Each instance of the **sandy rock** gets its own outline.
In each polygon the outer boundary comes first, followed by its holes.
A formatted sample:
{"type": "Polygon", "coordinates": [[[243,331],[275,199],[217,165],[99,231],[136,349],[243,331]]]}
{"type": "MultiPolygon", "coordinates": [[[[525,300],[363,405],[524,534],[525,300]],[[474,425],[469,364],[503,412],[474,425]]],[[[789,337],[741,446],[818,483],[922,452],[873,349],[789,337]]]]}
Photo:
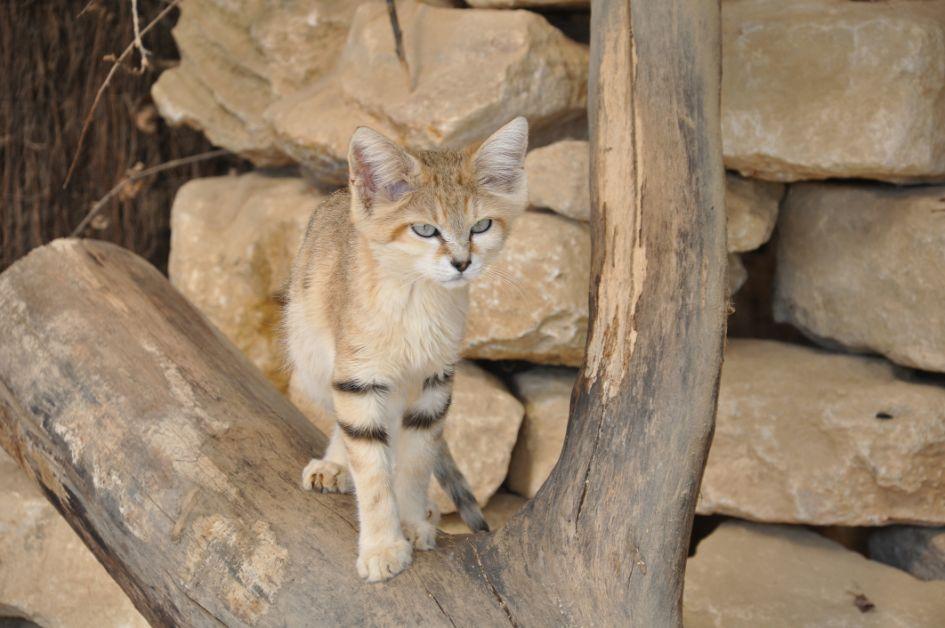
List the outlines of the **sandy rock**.
{"type": "Polygon", "coordinates": [[[563,444],[568,422],[570,398],[576,375],[575,369],[547,367],[537,367],[514,375],[514,386],[525,407],[525,418],[512,455],[507,484],[512,491],[529,498],[533,497],[549,475],[558,459],[563,444]]]}
{"type": "Polygon", "coordinates": [[[550,364],[581,365],[587,330],[590,237],[587,225],[549,213],[527,212],[515,224],[502,252],[492,268],[472,285],[464,353],[468,357],[494,360],[517,359],[550,364]]]}
{"type": "Polygon", "coordinates": [[[725,166],[748,176],[780,181],[858,177],[891,181],[932,180],[945,178],[945,53],[945,13],[940,2],[838,2],[834,0],[733,0],[723,3],[722,131],[725,166]]]}
{"type": "Polygon", "coordinates": [[[276,385],[284,389],[286,381],[278,329],[282,316],[276,295],[283,289],[309,217],[322,196],[298,178],[269,176],[251,173],[239,176],[228,176],[193,180],[181,188],[174,202],[171,219],[171,252],[168,267],[171,282],[212,321],[276,385]]]}
{"type": "Polygon", "coordinates": [[[572,140],[564,140],[530,151],[526,157],[525,168],[527,173],[530,205],[537,208],[547,208],[561,215],[586,222],[590,220],[589,162],[589,145],[588,141],[572,140]]]}
{"type": "MultiPolygon", "coordinates": [[[[493,495],[483,510],[483,514],[491,530],[495,531],[501,527],[518,512],[527,501],[518,495],[501,491],[493,495]]],[[[443,516],[438,526],[440,530],[449,534],[466,534],[471,532],[456,512],[443,516]]]]}
{"type": "Polygon", "coordinates": [[[793,186],[784,202],[780,221],[774,313],[778,321],[791,323],[813,338],[828,345],[841,345],[853,350],[882,353],[897,364],[945,373],[945,232],[945,187],[917,187],[900,189],[877,186],[805,184],[793,186]]]}
{"type": "Polygon", "coordinates": [[[148,624],[68,524],[5,452],[0,448],[0,568],[0,615],[22,617],[48,628],[97,628],[108,627],[147,628],[148,624]]]}
{"type": "Polygon", "coordinates": [[[273,103],[326,75],[334,66],[344,46],[351,20],[361,1],[316,0],[308,2],[293,0],[189,0],[181,6],[181,15],[173,31],[182,59],[178,67],[164,72],[152,88],[152,95],[162,115],[172,124],[186,124],[202,130],[213,143],[243,155],[260,165],[279,165],[292,161],[276,141],[264,112],[273,103]]]}
{"type": "Polygon", "coordinates": [[[684,625],[688,628],[724,627],[734,628],[818,626],[845,627],[881,627],[896,626],[931,627],[945,625],[945,583],[920,581],[900,571],[870,560],[808,530],[790,527],[727,522],[701,542],[687,566],[684,599],[684,625]]]}
{"type": "Polygon", "coordinates": [[[468,4],[475,8],[492,8],[499,9],[520,8],[547,9],[574,8],[589,8],[590,4],[590,0],[467,0],[468,4]]]}
{"type": "Polygon", "coordinates": [[[716,429],[708,460],[697,511],[702,514],[725,514],[753,520],[828,525],[880,525],[897,521],[945,525],[945,477],[941,469],[945,454],[945,423],[941,418],[945,400],[945,387],[900,379],[892,366],[885,360],[825,352],[797,345],[760,340],[729,339],[722,372],[716,429]]]}
{"type": "Polygon", "coordinates": [[[732,174],[726,174],[725,180],[726,192],[727,234],[727,248],[730,253],[740,253],[756,249],[768,241],[776,224],[779,203],[784,194],[784,184],[775,183],[743,178],[732,174]]]}
{"type": "Polygon", "coordinates": [[[945,527],[930,528],[911,526],[892,526],[878,529],[870,535],[868,545],[871,558],[906,571],[923,580],[945,580],[945,527]]]}
{"type": "Polygon", "coordinates": [[[742,287],[747,280],[748,274],[740,255],[731,253],[727,257],[726,280],[726,290],[730,298],[742,287]]]}
{"type": "Polygon", "coordinates": [[[586,103],[587,47],[569,40],[539,15],[524,11],[474,11],[426,6],[408,0],[398,4],[410,74],[409,82],[395,55],[387,11],[382,3],[366,4],[356,12],[349,39],[334,75],[272,106],[267,115],[284,149],[326,181],[343,182],[348,139],[358,125],[368,125],[412,147],[420,149],[460,147],[489,135],[499,124],[518,115],[527,116],[534,131],[582,114],[586,103]],[[424,42],[420,49],[414,42],[424,42]]]}
{"type": "MultiPolygon", "coordinates": [[[[572,219],[588,222],[590,218],[589,162],[589,142],[581,140],[565,140],[529,151],[525,164],[529,186],[529,204],[535,208],[545,208],[572,219]]],[[[784,192],[784,184],[744,178],[733,174],[726,174],[726,198],[728,250],[733,253],[750,251],[759,247],[769,239],[775,225],[779,202],[784,192]]]]}
{"type": "MultiPolygon", "coordinates": [[[[453,398],[447,418],[444,434],[458,467],[468,480],[479,503],[484,506],[506,478],[512,451],[524,414],[522,405],[499,380],[473,363],[464,361],[457,365],[454,383],[453,398]]],[[[327,435],[331,433],[335,421],[314,408],[299,391],[289,388],[290,399],[327,435]]],[[[434,480],[431,484],[431,494],[443,514],[456,511],[454,505],[434,480]]]]}
{"type": "Polygon", "coordinates": [[[385,3],[356,1],[238,0],[225,3],[212,0],[189,0],[173,33],[182,53],[181,66],[164,72],[151,91],[160,111],[171,124],[187,124],[203,130],[211,141],[265,166],[299,162],[326,183],[343,184],[348,140],[356,126],[369,125],[415,148],[457,147],[486,136],[501,123],[517,115],[526,115],[536,131],[582,115],[586,102],[588,47],[571,41],[539,15],[523,11],[470,11],[403,0],[397,4],[411,76],[409,80],[395,55],[385,3]]]}

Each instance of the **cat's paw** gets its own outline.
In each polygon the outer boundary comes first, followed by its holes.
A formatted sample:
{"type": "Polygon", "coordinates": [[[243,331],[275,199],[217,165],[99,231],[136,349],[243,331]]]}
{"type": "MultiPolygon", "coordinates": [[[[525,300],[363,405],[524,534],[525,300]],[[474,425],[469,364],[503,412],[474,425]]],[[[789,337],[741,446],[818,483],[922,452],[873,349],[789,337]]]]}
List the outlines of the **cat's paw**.
{"type": "Polygon", "coordinates": [[[408,541],[410,541],[417,550],[430,550],[435,548],[436,544],[436,526],[429,521],[403,521],[402,524],[403,531],[408,541]]]}
{"type": "Polygon", "coordinates": [[[410,565],[412,552],[411,544],[402,538],[388,543],[368,548],[360,552],[356,564],[358,574],[369,582],[379,582],[395,576],[410,565]]]}
{"type": "Polygon", "coordinates": [[[352,487],[350,477],[346,468],[336,463],[319,459],[312,459],[305,467],[302,472],[301,485],[304,490],[313,490],[328,493],[333,492],[350,493],[352,487]]]}

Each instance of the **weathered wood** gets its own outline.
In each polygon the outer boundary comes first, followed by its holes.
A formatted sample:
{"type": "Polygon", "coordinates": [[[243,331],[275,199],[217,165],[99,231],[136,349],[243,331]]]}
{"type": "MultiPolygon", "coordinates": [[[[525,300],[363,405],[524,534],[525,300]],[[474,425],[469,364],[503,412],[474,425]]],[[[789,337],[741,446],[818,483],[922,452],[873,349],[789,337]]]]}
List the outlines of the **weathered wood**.
{"type": "Polygon", "coordinates": [[[355,573],[356,516],[350,496],[310,494],[298,488],[299,470],[326,441],[153,267],[124,249],[94,241],[60,240],[30,253],[0,276],[0,443],[28,471],[152,624],[161,625],[450,625],[490,625],[506,621],[489,590],[462,569],[455,549],[419,554],[414,567],[388,584],[365,586],[355,573]]]}
{"type": "Polygon", "coordinates": [[[569,427],[559,463],[525,514],[496,536],[488,564],[513,617],[528,617],[544,608],[541,624],[664,626],[679,624],[685,559],[697,494],[713,429],[724,332],[725,223],[720,121],[720,20],[718,3],[695,0],[593,0],[592,11],[591,71],[589,90],[591,133],[592,238],[591,317],[585,366],[574,389],[569,427]],[[521,557],[505,561],[502,549],[521,557]]]}
{"type": "Polygon", "coordinates": [[[298,469],[326,442],[282,396],[151,267],[123,249],[88,241],[59,241],[35,251],[0,276],[0,442],[39,484],[148,618],[157,625],[624,625],[659,626],[679,624],[684,561],[696,495],[713,425],[723,330],[724,225],[719,108],[719,19],[717,3],[676,0],[649,3],[601,0],[593,5],[591,108],[594,255],[587,364],[575,390],[569,429],[560,462],[545,486],[520,515],[496,534],[445,538],[436,552],[417,553],[413,567],[384,585],[364,585],[355,574],[356,522],[351,496],[309,494],[297,488],[298,469]]]}

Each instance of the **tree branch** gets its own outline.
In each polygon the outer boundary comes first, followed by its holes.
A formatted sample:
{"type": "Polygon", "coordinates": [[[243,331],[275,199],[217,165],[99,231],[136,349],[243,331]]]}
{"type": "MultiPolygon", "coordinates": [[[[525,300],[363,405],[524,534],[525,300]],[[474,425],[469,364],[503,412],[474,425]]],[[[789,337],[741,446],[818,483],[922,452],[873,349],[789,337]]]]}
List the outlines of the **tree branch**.
{"type": "Polygon", "coordinates": [[[218,149],[194,155],[169,161],[140,171],[133,171],[128,174],[102,197],[94,203],[86,215],[72,232],[71,237],[80,237],[90,223],[106,204],[128,184],[133,182],[164,171],[226,155],[228,151],[224,149],[218,149]]]}

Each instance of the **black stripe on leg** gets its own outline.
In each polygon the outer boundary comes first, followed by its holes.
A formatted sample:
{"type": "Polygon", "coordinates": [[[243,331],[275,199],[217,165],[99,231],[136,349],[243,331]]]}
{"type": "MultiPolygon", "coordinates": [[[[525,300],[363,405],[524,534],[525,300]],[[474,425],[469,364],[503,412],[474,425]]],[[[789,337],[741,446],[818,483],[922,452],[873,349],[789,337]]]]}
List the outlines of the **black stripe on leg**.
{"type": "Polygon", "coordinates": [[[404,415],[402,423],[404,428],[416,430],[426,430],[432,427],[445,417],[451,403],[451,395],[442,408],[433,414],[425,411],[409,411],[404,415]]]}
{"type": "Polygon", "coordinates": [[[385,384],[373,382],[366,383],[354,380],[333,381],[332,385],[335,390],[341,392],[359,394],[365,394],[369,393],[382,394],[389,392],[389,387],[385,384]]]}
{"type": "Polygon", "coordinates": [[[426,390],[451,382],[455,373],[454,368],[452,365],[445,368],[441,373],[437,373],[425,379],[423,383],[423,389],[426,390]]]}
{"type": "Polygon", "coordinates": [[[388,445],[388,434],[386,429],[378,426],[356,427],[340,421],[337,423],[346,436],[355,440],[373,441],[378,442],[384,445],[388,445]]]}

